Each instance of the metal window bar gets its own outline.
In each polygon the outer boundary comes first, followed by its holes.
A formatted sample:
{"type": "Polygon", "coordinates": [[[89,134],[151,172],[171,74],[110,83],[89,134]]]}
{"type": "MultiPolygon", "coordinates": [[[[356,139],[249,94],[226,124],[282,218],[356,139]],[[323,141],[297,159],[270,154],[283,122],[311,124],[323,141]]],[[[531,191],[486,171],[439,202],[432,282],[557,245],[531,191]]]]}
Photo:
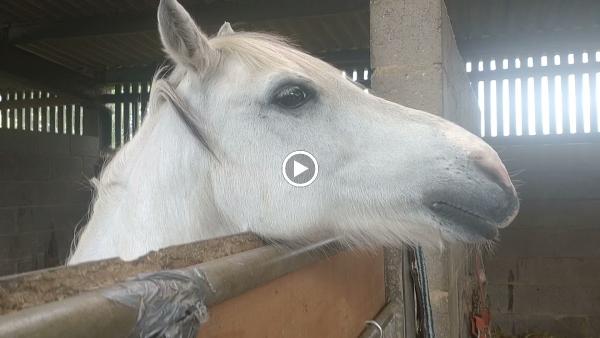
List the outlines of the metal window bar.
{"type": "Polygon", "coordinates": [[[600,51],[582,50],[577,52],[563,53],[545,53],[533,55],[521,55],[510,58],[492,58],[472,59],[466,62],[465,68],[470,77],[471,85],[476,89],[481,116],[481,136],[493,138],[538,135],[600,134],[600,113],[598,103],[599,92],[596,84],[600,76],[600,51]]]}

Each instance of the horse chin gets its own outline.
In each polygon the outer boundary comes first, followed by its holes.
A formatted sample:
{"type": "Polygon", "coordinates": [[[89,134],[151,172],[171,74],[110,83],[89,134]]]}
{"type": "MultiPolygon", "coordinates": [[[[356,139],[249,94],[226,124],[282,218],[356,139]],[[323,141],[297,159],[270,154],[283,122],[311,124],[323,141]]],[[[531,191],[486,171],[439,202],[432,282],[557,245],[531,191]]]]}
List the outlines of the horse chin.
{"type": "Polygon", "coordinates": [[[499,233],[499,224],[482,215],[463,206],[444,201],[435,201],[428,206],[433,212],[438,220],[442,228],[449,231],[459,238],[469,242],[476,242],[490,240],[497,240],[499,233]]]}
{"type": "Polygon", "coordinates": [[[490,184],[471,191],[445,187],[432,190],[426,193],[424,203],[440,225],[442,229],[454,234],[460,240],[467,242],[495,241],[499,238],[499,229],[507,226],[515,217],[519,208],[519,201],[514,191],[506,191],[495,185],[490,184]]]}

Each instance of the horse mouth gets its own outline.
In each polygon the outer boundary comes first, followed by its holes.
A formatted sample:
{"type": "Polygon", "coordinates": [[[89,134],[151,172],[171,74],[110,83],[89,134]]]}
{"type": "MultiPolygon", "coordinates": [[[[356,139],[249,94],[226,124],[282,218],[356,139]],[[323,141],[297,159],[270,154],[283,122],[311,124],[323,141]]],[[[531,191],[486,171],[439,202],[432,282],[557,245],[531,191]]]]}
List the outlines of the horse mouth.
{"type": "Polygon", "coordinates": [[[489,218],[470,208],[458,204],[443,200],[438,200],[430,204],[430,209],[439,217],[452,228],[460,228],[462,233],[466,232],[471,235],[488,240],[493,240],[497,238],[499,225],[497,222],[489,218]]]}

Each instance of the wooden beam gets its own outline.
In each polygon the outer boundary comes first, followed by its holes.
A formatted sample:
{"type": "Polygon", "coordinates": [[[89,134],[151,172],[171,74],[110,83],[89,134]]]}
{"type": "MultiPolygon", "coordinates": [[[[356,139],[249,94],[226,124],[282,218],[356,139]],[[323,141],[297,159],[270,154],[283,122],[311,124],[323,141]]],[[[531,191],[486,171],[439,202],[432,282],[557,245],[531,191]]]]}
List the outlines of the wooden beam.
{"type": "Polygon", "coordinates": [[[457,43],[461,54],[466,61],[476,61],[480,58],[493,57],[498,58],[507,57],[530,56],[546,53],[549,55],[583,51],[595,51],[600,48],[598,37],[600,33],[600,28],[585,30],[545,31],[498,37],[463,39],[457,39],[457,43]]]}
{"type": "MultiPolygon", "coordinates": [[[[328,15],[360,9],[368,8],[368,0],[349,0],[345,1],[331,0],[309,0],[290,2],[284,6],[278,1],[271,0],[261,6],[233,4],[221,1],[211,3],[199,2],[186,6],[186,8],[200,25],[212,33],[226,20],[235,24],[276,19],[287,19],[328,15]]],[[[13,44],[24,43],[44,39],[119,34],[133,32],[156,30],[156,9],[136,14],[126,13],[121,15],[88,17],[27,27],[13,28],[9,34],[9,41],[13,44]]]]}
{"type": "MultiPolygon", "coordinates": [[[[555,76],[560,75],[565,77],[570,74],[595,73],[600,72],[600,63],[595,62],[568,64],[566,62],[560,65],[549,64],[548,66],[539,66],[539,64],[534,68],[530,68],[526,67],[505,69],[498,68],[493,71],[485,70],[487,71],[481,72],[475,70],[468,74],[471,80],[471,82],[476,83],[479,81],[489,81],[494,80],[501,81],[505,79],[527,78],[530,77],[538,78],[544,76],[551,78],[555,76]]],[[[548,59],[552,60],[553,55],[548,55],[548,59]]],[[[539,63],[539,57],[536,57],[535,61],[539,63]]],[[[496,59],[497,63],[501,63],[501,59],[496,59]]],[[[591,60],[596,56],[592,54],[590,57],[591,60]]],[[[566,54],[563,54],[562,57],[566,59],[566,54]]],[[[526,60],[521,60],[524,65],[526,60]]]]}
{"type": "Polygon", "coordinates": [[[26,83],[37,89],[47,89],[53,91],[59,91],[71,96],[86,100],[90,100],[94,99],[94,94],[99,88],[99,84],[92,79],[79,74],[54,63],[10,45],[6,45],[0,48],[0,72],[6,73],[16,78],[21,79],[26,83]]]}

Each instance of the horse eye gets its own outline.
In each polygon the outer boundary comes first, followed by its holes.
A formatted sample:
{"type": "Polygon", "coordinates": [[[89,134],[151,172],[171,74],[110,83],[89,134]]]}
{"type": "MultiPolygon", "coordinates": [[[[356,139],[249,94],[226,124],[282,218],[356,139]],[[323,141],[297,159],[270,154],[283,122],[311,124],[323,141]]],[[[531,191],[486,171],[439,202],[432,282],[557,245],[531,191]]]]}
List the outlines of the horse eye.
{"type": "Polygon", "coordinates": [[[300,107],[310,99],[310,96],[308,91],[300,86],[296,85],[291,85],[293,86],[288,86],[281,89],[276,93],[274,99],[274,103],[284,108],[289,109],[294,109],[300,107]]]}

